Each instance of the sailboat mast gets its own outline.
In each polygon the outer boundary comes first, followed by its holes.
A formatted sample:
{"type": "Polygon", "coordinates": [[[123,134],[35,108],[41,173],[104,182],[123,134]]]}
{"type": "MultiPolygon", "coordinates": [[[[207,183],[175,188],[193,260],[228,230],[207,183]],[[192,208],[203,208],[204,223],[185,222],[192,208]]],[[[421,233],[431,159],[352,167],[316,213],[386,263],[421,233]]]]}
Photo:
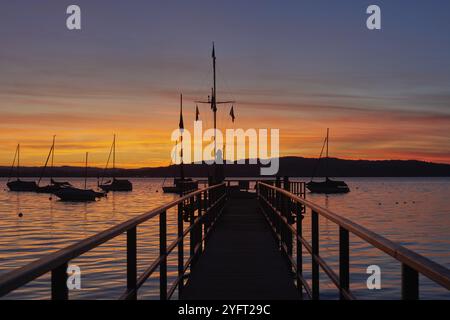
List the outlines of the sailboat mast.
{"type": "Polygon", "coordinates": [[[326,157],[328,160],[329,154],[329,128],[327,128],[327,148],[326,157]]]}
{"type": "Polygon", "coordinates": [[[53,136],[52,153],[51,164],[50,177],[51,181],[53,179],[53,175],[54,161],[55,144],[55,139],[56,135],[53,136]]]}
{"type": "Polygon", "coordinates": [[[115,177],[115,165],[116,149],[116,136],[114,133],[113,144],[113,170],[112,175],[114,179],[115,177]]]}
{"type": "MultiPolygon", "coordinates": [[[[217,124],[217,117],[216,90],[216,64],[215,45],[213,41],[212,60],[213,58],[213,86],[212,99],[211,101],[214,118],[214,160],[216,160],[217,144],[216,134],[217,124]]],[[[216,161],[213,163],[216,164],[216,161]]]]}
{"type": "Polygon", "coordinates": [[[85,161],[85,175],[84,188],[86,191],[87,187],[87,176],[88,160],[88,152],[86,152],[85,161]]]}
{"type": "Polygon", "coordinates": [[[17,149],[17,178],[19,181],[20,175],[20,144],[18,144],[17,149]]]}
{"type": "Polygon", "coordinates": [[[180,120],[179,127],[181,135],[180,139],[181,141],[181,150],[180,157],[181,155],[180,171],[180,175],[181,181],[184,181],[185,177],[184,172],[184,163],[183,144],[183,133],[184,129],[183,114],[183,97],[181,93],[180,95],[180,120]]]}
{"type": "Polygon", "coordinates": [[[326,145],[326,173],[325,171],[326,175],[327,180],[328,178],[328,166],[329,158],[328,160],[329,156],[329,128],[327,128],[327,132],[326,145]]]}

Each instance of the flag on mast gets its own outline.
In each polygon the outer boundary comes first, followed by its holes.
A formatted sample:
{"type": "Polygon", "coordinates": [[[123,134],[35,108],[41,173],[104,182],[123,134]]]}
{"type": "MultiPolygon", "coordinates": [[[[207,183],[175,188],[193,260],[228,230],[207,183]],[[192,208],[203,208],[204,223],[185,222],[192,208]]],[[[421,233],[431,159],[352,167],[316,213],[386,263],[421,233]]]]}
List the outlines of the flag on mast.
{"type": "Polygon", "coordinates": [[[196,107],[196,121],[199,121],[199,117],[200,113],[198,108],[198,104],[196,107]]]}
{"type": "Polygon", "coordinates": [[[230,115],[232,119],[233,124],[235,121],[234,107],[233,105],[230,111],[230,115]]]}
{"type": "Polygon", "coordinates": [[[182,93],[180,96],[180,115],[179,128],[180,130],[184,130],[183,112],[182,99],[182,93]]]}

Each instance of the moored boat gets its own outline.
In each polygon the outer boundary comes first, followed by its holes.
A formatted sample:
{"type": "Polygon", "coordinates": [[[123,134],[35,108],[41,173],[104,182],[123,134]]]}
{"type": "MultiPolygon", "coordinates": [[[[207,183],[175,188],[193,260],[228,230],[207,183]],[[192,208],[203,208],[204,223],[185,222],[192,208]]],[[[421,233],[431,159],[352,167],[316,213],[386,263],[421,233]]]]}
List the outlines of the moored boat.
{"type": "Polygon", "coordinates": [[[69,187],[72,185],[68,182],[58,182],[54,180],[52,176],[53,172],[54,165],[55,143],[55,137],[57,136],[53,136],[53,142],[50,148],[50,150],[43,168],[42,167],[42,172],[40,177],[38,181],[36,189],[34,191],[38,193],[48,193],[52,194],[59,190],[63,188],[69,187]],[[40,186],[40,183],[43,177],[48,164],[49,159],[51,159],[50,174],[50,184],[45,186],[40,186]]]}
{"type": "Polygon", "coordinates": [[[8,180],[6,184],[10,191],[17,192],[32,192],[36,190],[37,186],[36,182],[32,181],[25,181],[20,179],[20,144],[18,144],[15,153],[13,162],[11,168],[8,180]],[[12,181],[11,180],[11,174],[13,170],[16,163],[16,159],[17,159],[16,176],[16,180],[12,181]]]}
{"type": "Polygon", "coordinates": [[[193,191],[198,190],[198,181],[194,181],[193,179],[189,178],[179,179],[181,178],[175,178],[172,186],[163,186],[162,188],[164,193],[174,193],[179,194],[193,191]]]}
{"type": "Polygon", "coordinates": [[[113,178],[112,181],[109,181],[104,184],[100,184],[99,187],[103,190],[107,192],[112,191],[132,191],[133,187],[132,183],[128,180],[123,179],[119,179],[113,178]]]}
{"type": "Polygon", "coordinates": [[[335,194],[342,193],[348,193],[350,190],[347,184],[343,181],[337,181],[326,178],[326,180],[322,182],[317,182],[311,181],[306,184],[306,186],[311,193],[335,194]]]}
{"type": "Polygon", "coordinates": [[[180,154],[180,178],[174,178],[173,185],[169,186],[163,186],[162,188],[164,193],[173,193],[182,195],[183,193],[194,191],[198,189],[198,181],[194,181],[194,180],[190,178],[186,178],[184,172],[183,149],[183,132],[184,128],[183,113],[183,102],[182,95],[180,95],[180,117],[179,126],[180,134],[180,143],[181,147],[180,154]]]}
{"type": "Polygon", "coordinates": [[[113,163],[112,176],[113,174],[112,180],[110,180],[105,183],[103,183],[103,177],[101,182],[97,186],[101,189],[106,192],[115,191],[123,192],[132,191],[133,187],[132,183],[128,180],[124,179],[117,179],[115,176],[116,172],[115,168],[116,146],[116,135],[114,135],[113,141],[110,152],[105,169],[105,172],[108,167],[111,155],[113,156],[113,163]]]}
{"type": "Polygon", "coordinates": [[[94,201],[98,198],[104,197],[106,194],[89,189],[82,189],[71,187],[61,188],[53,193],[62,201],[71,202],[89,202],[94,201]]]}
{"type": "Polygon", "coordinates": [[[70,186],[62,186],[57,190],[53,192],[61,201],[70,202],[89,202],[96,201],[96,199],[106,196],[106,194],[102,192],[97,192],[91,189],[87,189],[87,173],[88,157],[88,153],[86,153],[85,170],[85,174],[84,189],[77,188],[70,186]]]}
{"type": "Polygon", "coordinates": [[[37,186],[37,184],[33,181],[25,181],[19,179],[19,178],[16,180],[7,182],[7,185],[10,190],[10,191],[19,192],[32,192],[36,190],[37,186]]]}
{"type": "Polygon", "coordinates": [[[327,129],[327,135],[319,158],[319,162],[322,157],[323,149],[326,143],[326,159],[325,157],[326,165],[326,174],[325,181],[319,182],[313,181],[316,172],[314,172],[310,182],[306,184],[307,189],[312,193],[333,194],[338,194],[347,193],[351,191],[347,184],[343,181],[338,181],[330,179],[328,175],[328,170],[329,148],[329,129],[327,129]]]}

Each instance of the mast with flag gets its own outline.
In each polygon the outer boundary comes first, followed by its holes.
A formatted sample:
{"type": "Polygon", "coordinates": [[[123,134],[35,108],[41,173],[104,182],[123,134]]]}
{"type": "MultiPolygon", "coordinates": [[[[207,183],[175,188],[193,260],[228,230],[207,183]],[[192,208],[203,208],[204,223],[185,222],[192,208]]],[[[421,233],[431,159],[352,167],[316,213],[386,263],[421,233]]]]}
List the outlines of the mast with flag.
{"type": "MultiPolygon", "coordinates": [[[[214,134],[214,159],[217,160],[217,110],[217,106],[221,104],[234,104],[234,101],[218,101],[217,98],[216,74],[216,60],[215,45],[213,41],[212,55],[213,65],[213,87],[211,91],[211,95],[208,99],[208,101],[197,101],[197,103],[207,104],[211,104],[211,109],[213,112],[214,134]]],[[[216,161],[214,162],[215,172],[217,171],[217,165],[216,161]]],[[[234,110],[233,113],[234,115],[234,110]]]]}

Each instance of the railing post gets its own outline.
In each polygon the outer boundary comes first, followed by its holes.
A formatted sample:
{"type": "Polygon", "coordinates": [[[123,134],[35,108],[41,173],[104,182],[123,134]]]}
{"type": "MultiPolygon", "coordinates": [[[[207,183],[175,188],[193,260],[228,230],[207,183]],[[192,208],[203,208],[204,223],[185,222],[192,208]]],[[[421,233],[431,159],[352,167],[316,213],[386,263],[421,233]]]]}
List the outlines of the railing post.
{"type": "Polygon", "coordinates": [[[68,264],[67,262],[52,270],[51,275],[51,296],[52,300],[68,300],[68,292],[67,281],[68,277],[67,272],[68,264]]]}
{"type": "Polygon", "coordinates": [[[350,279],[349,274],[349,231],[342,227],[339,227],[339,252],[340,257],[339,262],[339,271],[340,293],[340,300],[346,299],[343,294],[343,290],[348,292],[350,279]]]}
{"type": "Polygon", "coordinates": [[[183,208],[182,203],[178,203],[177,222],[177,235],[179,240],[178,247],[178,269],[179,285],[178,290],[179,288],[179,297],[182,292],[184,288],[184,242],[183,231],[184,227],[183,222],[183,208]]]}
{"type": "MultiPolygon", "coordinates": [[[[195,228],[191,228],[190,233],[190,253],[191,257],[193,257],[195,256],[196,236],[195,228]]],[[[189,198],[189,202],[188,211],[190,227],[192,227],[195,222],[194,217],[194,213],[192,203],[192,198],[189,198]]],[[[195,258],[193,258],[192,263],[193,265],[195,261],[195,258]]]]}
{"type": "Polygon", "coordinates": [[[201,198],[201,194],[200,194],[196,196],[197,199],[196,204],[197,204],[196,208],[198,213],[198,217],[196,218],[200,221],[199,222],[196,228],[197,238],[197,244],[199,247],[198,255],[202,255],[201,254],[203,250],[202,241],[203,236],[202,227],[201,219],[202,221],[202,211],[201,198]]]}
{"type": "Polygon", "coordinates": [[[296,251],[297,261],[297,288],[300,292],[300,298],[303,299],[303,289],[302,291],[303,285],[301,279],[302,277],[303,279],[303,267],[302,248],[303,248],[301,240],[302,236],[302,221],[303,217],[302,212],[302,208],[301,204],[297,203],[296,218],[296,228],[297,234],[296,243],[296,247],[297,253],[296,251]]]}
{"type": "Polygon", "coordinates": [[[311,221],[312,223],[312,254],[313,252],[312,261],[312,299],[317,301],[320,297],[319,280],[319,265],[314,258],[319,256],[319,221],[318,212],[312,211],[311,221]]]}
{"type": "Polygon", "coordinates": [[[403,263],[402,266],[402,300],[419,300],[419,277],[418,272],[407,265],[403,263]]]}
{"type": "Polygon", "coordinates": [[[160,219],[159,221],[160,233],[160,257],[162,257],[161,263],[159,268],[160,272],[160,300],[167,300],[167,240],[166,235],[167,237],[166,223],[167,225],[166,216],[166,210],[159,215],[160,219]]]}
{"type": "Polygon", "coordinates": [[[133,290],[133,294],[128,297],[132,300],[136,300],[137,298],[136,284],[137,278],[137,234],[136,236],[137,231],[136,227],[127,230],[127,288],[129,292],[133,290]]]}

